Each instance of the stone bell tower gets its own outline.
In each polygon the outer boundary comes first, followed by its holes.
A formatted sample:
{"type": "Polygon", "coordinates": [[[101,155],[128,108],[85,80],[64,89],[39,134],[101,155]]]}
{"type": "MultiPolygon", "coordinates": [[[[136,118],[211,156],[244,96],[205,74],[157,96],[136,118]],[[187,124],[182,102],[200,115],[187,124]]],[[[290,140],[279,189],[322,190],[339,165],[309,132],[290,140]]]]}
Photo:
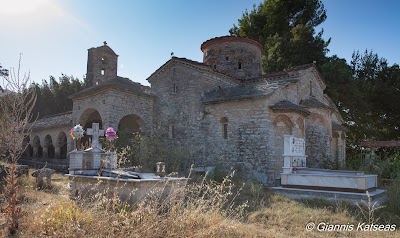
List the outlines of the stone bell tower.
{"type": "Polygon", "coordinates": [[[117,78],[117,68],[118,56],[107,44],[104,40],[104,45],[100,46],[96,48],[92,48],[88,49],[87,71],[86,78],[88,86],[97,85],[109,80],[117,78]]]}

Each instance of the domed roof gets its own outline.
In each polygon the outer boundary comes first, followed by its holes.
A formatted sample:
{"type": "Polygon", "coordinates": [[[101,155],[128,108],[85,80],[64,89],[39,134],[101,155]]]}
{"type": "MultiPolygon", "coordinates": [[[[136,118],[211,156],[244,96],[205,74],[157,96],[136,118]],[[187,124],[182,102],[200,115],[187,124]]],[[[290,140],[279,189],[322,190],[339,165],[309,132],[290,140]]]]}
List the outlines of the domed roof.
{"type": "Polygon", "coordinates": [[[222,37],[218,37],[212,38],[202,43],[201,47],[200,47],[202,52],[209,46],[215,44],[217,44],[227,42],[243,42],[252,44],[256,46],[261,50],[262,50],[262,45],[256,41],[246,37],[232,36],[220,36],[222,37]]]}

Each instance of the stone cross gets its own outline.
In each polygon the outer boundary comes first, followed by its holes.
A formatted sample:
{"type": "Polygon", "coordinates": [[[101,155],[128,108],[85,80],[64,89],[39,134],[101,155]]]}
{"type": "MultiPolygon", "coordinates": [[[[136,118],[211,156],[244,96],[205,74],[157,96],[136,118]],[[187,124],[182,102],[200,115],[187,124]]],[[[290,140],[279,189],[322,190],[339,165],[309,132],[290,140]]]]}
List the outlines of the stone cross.
{"type": "Polygon", "coordinates": [[[86,135],[91,135],[92,137],[92,152],[101,152],[101,145],[99,142],[99,136],[104,136],[104,130],[99,130],[99,123],[93,123],[92,126],[92,128],[88,128],[86,132],[86,135]]]}

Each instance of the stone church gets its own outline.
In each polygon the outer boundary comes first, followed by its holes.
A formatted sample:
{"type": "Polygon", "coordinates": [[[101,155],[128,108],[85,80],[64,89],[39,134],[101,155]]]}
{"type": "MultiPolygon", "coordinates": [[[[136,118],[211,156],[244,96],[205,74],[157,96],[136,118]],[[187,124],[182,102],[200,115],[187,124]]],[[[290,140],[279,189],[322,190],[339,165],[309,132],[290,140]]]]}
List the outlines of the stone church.
{"type": "Polygon", "coordinates": [[[196,167],[211,167],[221,163],[233,167],[243,176],[270,185],[280,178],[283,164],[283,135],[292,135],[305,139],[307,160],[307,167],[319,167],[328,162],[343,163],[345,159],[345,129],[342,125],[344,122],[332,100],[324,92],[326,84],[314,64],[303,65],[283,72],[269,73],[262,73],[262,46],[257,42],[247,38],[232,36],[211,38],[203,43],[200,48],[203,53],[203,62],[198,62],[183,58],[173,57],[159,68],[147,78],[150,88],[117,75],[118,55],[106,44],[88,50],[87,69],[86,76],[90,86],[83,90],[70,96],[73,101],[73,111],[37,120],[28,141],[29,149],[24,153],[31,158],[44,158],[50,161],[67,161],[69,151],[73,150],[73,142],[69,136],[69,131],[76,123],[90,129],[92,122],[99,122],[101,129],[111,127],[120,130],[124,129],[147,135],[157,128],[160,132],[160,139],[166,143],[183,146],[188,152],[187,164],[194,163],[196,167]]]}

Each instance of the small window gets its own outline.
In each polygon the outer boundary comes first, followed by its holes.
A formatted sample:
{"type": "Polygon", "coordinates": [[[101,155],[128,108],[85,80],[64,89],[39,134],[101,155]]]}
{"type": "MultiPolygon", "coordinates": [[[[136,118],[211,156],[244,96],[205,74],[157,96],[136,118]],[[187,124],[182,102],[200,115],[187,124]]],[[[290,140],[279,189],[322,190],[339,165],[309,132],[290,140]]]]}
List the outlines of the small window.
{"type": "Polygon", "coordinates": [[[101,75],[105,75],[105,70],[103,68],[101,71],[101,75]]]}
{"type": "Polygon", "coordinates": [[[228,139],[228,124],[223,124],[223,137],[224,139],[228,139]]]}
{"type": "Polygon", "coordinates": [[[238,65],[238,69],[242,69],[242,60],[239,60],[238,65]]]}
{"type": "Polygon", "coordinates": [[[213,68],[216,69],[217,67],[217,65],[214,65],[213,68]]]}
{"type": "Polygon", "coordinates": [[[222,134],[224,139],[228,139],[228,118],[226,117],[222,117],[220,121],[222,125],[222,134]]]}
{"type": "Polygon", "coordinates": [[[178,86],[174,83],[173,87],[173,91],[174,93],[178,93],[178,86]]]}
{"type": "Polygon", "coordinates": [[[169,128],[169,138],[171,139],[175,139],[175,126],[174,125],[170,125],[169,128]]]}
{"type": "Polygon", "coordinates": [[[228,55],[227,57],[226,55],[226,61],[230,60],[229,59],[228,55]]]}
{"type": "Polygon", "coordinates": [[[104,100],[103,98],[102,103],[105,104],[105,99],[104,100]]]}

